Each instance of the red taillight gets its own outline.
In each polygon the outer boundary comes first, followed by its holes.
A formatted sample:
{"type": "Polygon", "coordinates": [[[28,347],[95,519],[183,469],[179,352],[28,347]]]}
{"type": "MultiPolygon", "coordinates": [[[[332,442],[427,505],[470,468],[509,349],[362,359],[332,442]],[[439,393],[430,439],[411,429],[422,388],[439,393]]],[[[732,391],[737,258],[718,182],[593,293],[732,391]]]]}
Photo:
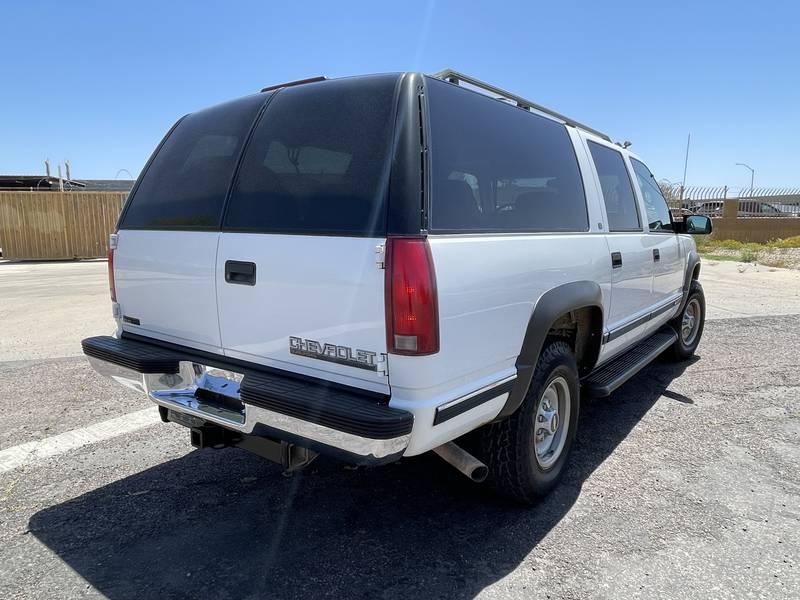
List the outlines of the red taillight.
{"type": "Polygon", "coordinates": [[[116,302],[116,291],[114,273],[114,254],[117,243],[117,238],[116,234],[112,234],[110,237],[109,249],[107,254],[108,260],[108,275],[110,293],[112,302],[116,302]]]}
{"type": "Polygon", "coordinates": [[[434,267],[429,245],[425,238],[389,238],[386,245],[385,258],[385,291],[387,342],[388,351],[393,354],[410,355],[425,355],[439,352],[438,302],[434,267]]]}

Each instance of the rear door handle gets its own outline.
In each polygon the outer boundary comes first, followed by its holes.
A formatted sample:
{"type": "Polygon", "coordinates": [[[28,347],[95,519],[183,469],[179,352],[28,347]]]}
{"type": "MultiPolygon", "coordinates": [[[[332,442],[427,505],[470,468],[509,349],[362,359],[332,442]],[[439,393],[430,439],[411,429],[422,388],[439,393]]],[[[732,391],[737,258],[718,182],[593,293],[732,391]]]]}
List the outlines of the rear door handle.
{"type": "Polygon", "coordinates": [[[616,269],[622,267],[622,256],[621,252],[612,252],[611,254],[612,264],[612,268],[616,269]]]}
{"type": "Polygon", "coordinates": [[[225,281],[232,284],[247,285],[254,286],[256,283],[256,264],[252,262],[248,262],[228,260],[225,264],[225,281]]]}
{"type": "Polygon", "coordinates": [[[656,262],[660,261],[660,253],[659,249],[653,249],[653,258],[656,262]]]}

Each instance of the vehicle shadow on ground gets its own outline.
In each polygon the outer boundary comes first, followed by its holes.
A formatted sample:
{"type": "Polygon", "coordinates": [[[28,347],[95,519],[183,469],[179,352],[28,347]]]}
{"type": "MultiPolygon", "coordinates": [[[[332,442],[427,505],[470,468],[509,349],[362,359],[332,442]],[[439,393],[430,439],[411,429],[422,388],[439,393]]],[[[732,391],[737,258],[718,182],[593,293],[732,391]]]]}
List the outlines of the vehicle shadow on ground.
{"type": "Polygon", "coordinates": [[[534,508],[521,507],[494,497],[487,488],[473,484],[434,456],[426,456],[375,469],[347,470],[341,463],[320,459],[308,471],[286,479],[274,465],[240,450],[196,451],[34,514],[28,526],[33,534],[99,591],[113,600],[165,597],[207,598],[376,597],[471,597],[513,571],[573,506],[585,481],[657,401],[679,401],[692,411],[692,399],[665,390],[688,366],[655,363],[607,400],[584,402],[578,439],[567,476],[553,493],[534,508]]]}

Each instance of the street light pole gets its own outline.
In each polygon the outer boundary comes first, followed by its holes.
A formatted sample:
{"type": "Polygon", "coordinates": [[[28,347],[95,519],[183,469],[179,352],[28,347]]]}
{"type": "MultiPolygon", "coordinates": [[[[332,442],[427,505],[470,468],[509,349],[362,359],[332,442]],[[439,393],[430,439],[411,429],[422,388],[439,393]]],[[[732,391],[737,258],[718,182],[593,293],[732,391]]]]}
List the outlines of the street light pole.
{"type": "Polygon", "coordinates": [[[749,199],[752,200],[753,198],[753,189],[754,173],[754,169],[748,165],[744,163],[736,163],[737,166],[742,166],[750,170],[751,174],[751,179],[749,199]]]}

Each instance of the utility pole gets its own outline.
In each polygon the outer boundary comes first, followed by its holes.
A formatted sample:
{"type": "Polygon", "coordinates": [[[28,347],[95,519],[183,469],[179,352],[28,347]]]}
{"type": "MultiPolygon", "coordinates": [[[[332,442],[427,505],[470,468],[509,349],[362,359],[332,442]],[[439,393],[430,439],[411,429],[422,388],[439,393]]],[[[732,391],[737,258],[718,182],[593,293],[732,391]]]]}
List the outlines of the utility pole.
{"type": "Polygon", "coordinates": [[[689,149],[690,145],[691,134],[689,132],[687,139],[687,143],[685,155],[685,159],[683,177],[680,190],[680,198],[681,206],[683,206],[683,195],[685,188],[686,176],[688,164],[689,149]]]}
{"type": "Polygon", "coordinates": [[[685,160],[683,176],[682,182],[682,186],[685,186],[686,176],[688,164],[689,149],[690,147],[691,134],[689,132],[687,139],[687,143],[685,155],[685,160]]]}

